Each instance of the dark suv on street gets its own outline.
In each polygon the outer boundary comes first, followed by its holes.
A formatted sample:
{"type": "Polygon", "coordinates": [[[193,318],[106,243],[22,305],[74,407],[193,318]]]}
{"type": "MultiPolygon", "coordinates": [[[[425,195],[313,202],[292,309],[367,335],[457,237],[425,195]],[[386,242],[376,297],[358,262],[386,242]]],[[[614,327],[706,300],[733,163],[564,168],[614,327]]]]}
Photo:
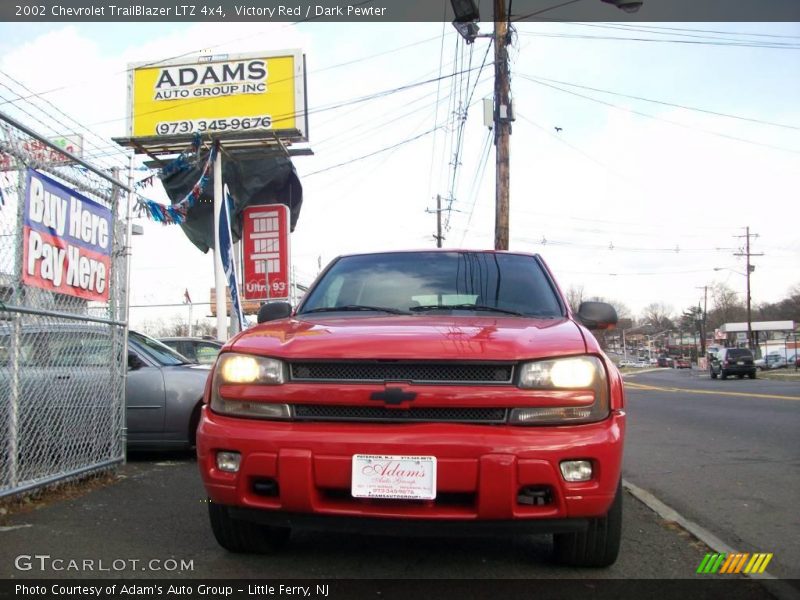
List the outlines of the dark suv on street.
{"type": "Polygon", "coordinates": [[[756,379],[756,367],[754,361],[752,352],[748,349],[732,348],[722,348],[716,354],[710,355],[709,365],[710,377],[715,380],[718,376],[722,379],[726,379],[730,375],[736,375],[741,380],[745,375],[752,379],[756,379]]]}

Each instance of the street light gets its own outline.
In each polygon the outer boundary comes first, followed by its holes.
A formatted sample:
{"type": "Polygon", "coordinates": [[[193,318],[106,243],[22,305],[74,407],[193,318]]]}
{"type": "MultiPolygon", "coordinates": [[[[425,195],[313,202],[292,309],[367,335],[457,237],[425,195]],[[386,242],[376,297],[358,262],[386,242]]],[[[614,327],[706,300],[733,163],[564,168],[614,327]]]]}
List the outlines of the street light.
{"type": "Polygon", "coordinates": [[[479,28],[477,23],[480,19],[479,10],[474,0],[451,0],[451,3],[455,17],[452,24],[458,32],[465,40],[467,44],[472,44],[479,33],[479,28]]]}
{"type": "Polygon", "coordinates": [[[627,13],[631,14],[636,13],[643,4],[643,0],[602,0],[602,1],[613,5],[627,13]]]}

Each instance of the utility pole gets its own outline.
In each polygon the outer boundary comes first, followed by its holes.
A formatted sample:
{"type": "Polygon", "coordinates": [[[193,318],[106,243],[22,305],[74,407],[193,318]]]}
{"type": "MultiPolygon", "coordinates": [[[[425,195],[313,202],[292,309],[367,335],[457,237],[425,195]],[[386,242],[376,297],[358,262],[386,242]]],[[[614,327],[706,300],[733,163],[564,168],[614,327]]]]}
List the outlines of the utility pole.
{"type": "Polygon", "coordinates": [[[494,9],[495,82],[494,95],[496,162],[496,207],[495,250],[509,250],[509,184],[510,180],[509,159],[509,139],[511,131],[512,109],[510,102],[510,89],[507,44],[508,40],[508,24],[509,18],[506,12],[506,0],[494,0],[494,9]]]}
{"type": "MultiPolygon", "coordinates": [[[[506,11],[505,0],[494,0],[494,50],[494,122],[496,154],[496,203],[495,250],[509,250],[509,187],[510,180],[509,157],[509,139],[514,116],[510,96],[508,53],[510,14],[506,11]]],[[[478,7],[478,0],[450,0],[455,18],[452,24],[469,45],[479,37],[489,37],[489,34],[480,36],[478,25],[480,18],[478,7]]],[[[601,0],[617,7],[627,13],[635,13],[641,6],[644,0],[601,0]]]]}
{"type": "Polygon", "coordinates": [[[751,289],[750,278],[751,272],[755,270],[755,266],[751,265],[750,260],[751,256],[763,256],[763,253],[752,254],[750,250],[750,237],[758,237],[758,234],[750,234],[749,225],[746,229],[746,234],[742,236],[735,236],[746,239],[745,248],[745,252],[734,253],[734,256],[746,256],[746,269],[745,273],[746,279],[746,301],[747,323],[747,331],[748,347],[755,351],[758,345],[753,343],[753,338],[751,312],[751,289]]]}
{"type": "Polygon", "coordinates": [[[707,293],[708,285],[699,286],[695,289],[704,289],[704,297],[702,313],[701,328],[701,351],[704,358],[706,357],[707,317],[707,293]]]}
{"type": "Polygon", "coordinates": [[[443,239],[442,232],[442,224],[441,215],[442,211],[441,204],[441,195],[439,193],[436,198],[437,202],[436,214],[437,220],[437,233],[435,237],[437,244],[437,248],[441,248],[443,239]]]}
{"type": "Polygon", "coordinates": [[[434,211],[427,209],[426,210],[427,213],[435,212],[437,221],[437,233],[433,237],[436,241],[437,248],[442,248],[442,243],[445,238],[442,233],[442,216],[441,195],[437,194],[436,199],[437,204],[436,206],[436,210],[434,211]]]}

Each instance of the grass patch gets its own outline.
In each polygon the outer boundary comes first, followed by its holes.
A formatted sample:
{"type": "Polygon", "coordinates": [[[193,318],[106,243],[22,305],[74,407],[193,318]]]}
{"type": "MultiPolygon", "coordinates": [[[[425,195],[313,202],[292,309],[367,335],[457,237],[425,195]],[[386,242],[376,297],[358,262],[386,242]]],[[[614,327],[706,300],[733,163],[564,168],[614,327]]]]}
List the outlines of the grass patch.
{"type": "Polygon", "coordinates": [[[764,371],[758,371],[757,377],[763,379],[783,381],[800,381],[800,370],[796,370],[792,368],[790,369],[779,369],[764,371]]]}

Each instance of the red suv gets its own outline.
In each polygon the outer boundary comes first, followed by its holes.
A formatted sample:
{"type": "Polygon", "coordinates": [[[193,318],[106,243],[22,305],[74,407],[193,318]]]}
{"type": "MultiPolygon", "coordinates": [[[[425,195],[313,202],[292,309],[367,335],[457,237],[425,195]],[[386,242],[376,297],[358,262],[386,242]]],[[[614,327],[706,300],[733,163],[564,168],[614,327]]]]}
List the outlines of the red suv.
{"type": "Polygon", "coordinates": [[[622,377],[588,330],[612,327],[618,318],[611,305],[587,301],[574,315],[540,256],[505,252],[440,250],[353,255],[335,259],[317,280],[295,312],[285,303],[264,304],[257,325],[230,340],[219,355],[208,383],[197,439],[198,464],[209,497],[210,524],[218,542],[232,552],[263,552],[278,549],[294,527],[380,533],[553,533],[556,558],[567,565],[608,566],[617,558],[621,533],[622,498],[620,485],[625,419],[622,377]]]}

